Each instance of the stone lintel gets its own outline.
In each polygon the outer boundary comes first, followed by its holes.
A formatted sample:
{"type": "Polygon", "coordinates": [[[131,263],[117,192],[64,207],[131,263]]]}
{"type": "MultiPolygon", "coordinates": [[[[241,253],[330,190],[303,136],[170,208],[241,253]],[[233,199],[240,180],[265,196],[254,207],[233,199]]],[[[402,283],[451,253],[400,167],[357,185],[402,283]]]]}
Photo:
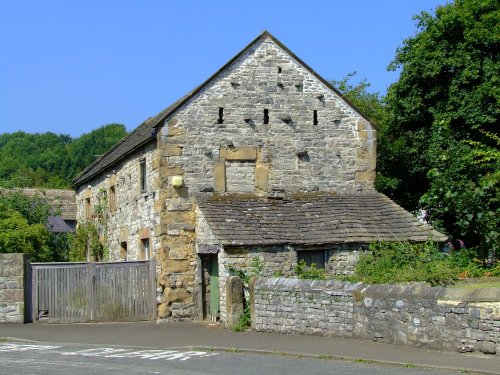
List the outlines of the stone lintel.
{"type": "Polygon", "coordinates": [[[196,246],[196,250],[198,254],[215,254],[221,251],[222,247],[221,245],[213,244],[208,245],[204,244],[197,244],[196,246]]]}
{"type": "Polygon", "coordinates": [[[125,227],[120,229],[119,240],[121,242],[127,242],[128,240],[128,228],[125,227]]]}
{"type": "Polygon", "coordinates": [[[146,239],[150,238],[150,229],[148,228],[142,228],[138,231],[138,235],[140,239],[146,239]]]}
{"type": "Polygon", "coordinates": [[[255,161],[257,158],[257,147],[241,147],[233,149],[225,148],[225,147],[220,149],[220,156],[221,160],[236,161],[255,161]]]}
{"type": "Polygon", "coordinates": [[[107,183],[108,187],[111,187],[116,185],[116,174],[112,174],[108,179],[107,183]]]}

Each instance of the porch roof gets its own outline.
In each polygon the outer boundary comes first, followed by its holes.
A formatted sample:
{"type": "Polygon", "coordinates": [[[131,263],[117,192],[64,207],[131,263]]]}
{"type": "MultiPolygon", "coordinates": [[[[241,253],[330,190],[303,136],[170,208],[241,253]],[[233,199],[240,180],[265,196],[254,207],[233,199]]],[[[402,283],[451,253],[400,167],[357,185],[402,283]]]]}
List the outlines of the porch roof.
{"type": "Polygon", "coordinates": [[[339,194],[331,193],[297,193],[281,200],[271,199],[238,194],[230,194],[214,195],[198,201],[199,207],[212,231],[220,243],[225,246],[274,245],[282,244],[315,245],[341,243],[369,243],[375,241],[403,241],[422,242],[432,239],[439,242],[446,240],[446,236],[421,222],[417,218],[384,195],[376,192],[339,194]]]}

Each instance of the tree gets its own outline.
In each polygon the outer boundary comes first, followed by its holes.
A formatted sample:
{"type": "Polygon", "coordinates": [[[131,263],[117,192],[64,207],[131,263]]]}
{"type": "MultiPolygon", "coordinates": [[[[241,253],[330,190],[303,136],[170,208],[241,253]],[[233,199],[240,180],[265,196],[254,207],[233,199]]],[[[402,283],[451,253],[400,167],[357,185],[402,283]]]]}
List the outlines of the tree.
{"type": "Polygon", "coordinates": [[[65,188],[69,188],[74,177],[99,156],[104,153],[127,134],[124,125],[116,124],[110,124],[94,130],[73,140],[69,135],[58,135],[49,132],[40,134],[30,134],[22,132],[0,134],[0,186],[9,188],[18,187],[65,188]]]}
{"type": "Polygon", "coordinates": [[[42,262],[66,260],[65,252],[67,250],[61,246],[61,239],[58,235],[50,233],[46,226],[48,216],[51,214],[51,207],[39,197],[27,197],[19,192],[3,192],[0,196],[0,253],[27,253],[32,261],[38,261],[42,262]]]}
{"type": "Polygon", "coordinates": [[[372,93],[368,91],[370,84],[365,78],[357,82],[354,82],[358,72],[350,72],[342,80],[330,80],[330,83],[335,87],[353,104],[364,114],[367,116],[378,125],[382,124],[384,122],[385,114],[385,107],[383,102],[383,98],[378,92],[372,93]]]}
{"type": "Polygon", "coordinates": [[[452,237],[465,239],[468,246],[480,246],[484,257],[485,251],[499,249],[497,236],[499,211],[498,204],[499,191],[497,174],[500,166],[497,158],[480,161],[477,156],[486,149],[498,155],[498,143],[492,135],[496,134],[500,109],[499,61],[500,47],[500,8],[497,0],[457,0],[436,9],[435,14],[424,12],[415,17],[419,33],[405,40],[389,69],[401,69],[400,79],[389,88],[386,99],[388,115],[380,134],[377,188],[409,210],[424,208],[428,219],[452,237]]]}

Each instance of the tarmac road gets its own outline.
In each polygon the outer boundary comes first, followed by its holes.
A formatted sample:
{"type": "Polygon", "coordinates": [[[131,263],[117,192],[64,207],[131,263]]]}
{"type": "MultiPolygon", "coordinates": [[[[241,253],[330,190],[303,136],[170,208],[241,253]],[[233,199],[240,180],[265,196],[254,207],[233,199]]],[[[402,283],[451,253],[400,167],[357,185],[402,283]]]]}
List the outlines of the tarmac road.
{"type": "Polygon", "coordinates": [[[143,374],[184,374],[231,375],[235,374],[242,375],[264,374],[269,375],[302,374],[314,375],[325,374],[351,375],[355,374],[390,375],[398,375],[403,372],[409,375],[449,375],[459,372],[416,368],[406,368],[370,363],[359,363],[332,359],[304,358],[293,356],[203,351],[141,348],[74,344],[4,342],[0,344],[0,374],[19,375],[37,374],[42,375],[77,374],[118,374],[122,375],[143,374]]]}
{"type": "MultiPolygon", "coordinates": [[[[141,322],[128,323],[59,324],[0,324],[0,338],[12,338],[35,341],[35,343],[66,343],[99,345],[105,347],[127,346],[168,350],[192,348],[204,351],[215,350],[223,356],[227,355],[231,357],[236,350],[242,356],[258,353],[283,353],[318,358],[358,360],[441,369],[466,370],[470,372],[479,372],[491,374],[500,374],[500,355],[466,354],[443,352],[418,348],[384,344],[370,341],[317,336],[284,335],[269,333],[248,332],[238,333],[215,325],[198,322],[169,323],[141,322]]],[[[246,369],[242,367],[238,369],[238,375],[243,374],[246,369]]],[[[265,356],[256,356],[262,360],[265,356]]]]}

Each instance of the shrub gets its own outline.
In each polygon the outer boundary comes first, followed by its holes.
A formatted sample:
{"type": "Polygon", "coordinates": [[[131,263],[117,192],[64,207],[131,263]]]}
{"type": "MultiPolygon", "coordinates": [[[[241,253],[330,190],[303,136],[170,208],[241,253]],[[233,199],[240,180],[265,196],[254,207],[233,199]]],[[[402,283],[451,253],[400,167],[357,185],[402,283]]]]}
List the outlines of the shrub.
{"type": "Polygon", "coordinates": [[[355,268],[354,279],[367,283],[391,283],[417,281],[424,281],[434,285],[444,285],[453,284],[458,277],[457,268],[448,260],[446,255],[440,252],[434,242],[430,242],[414,244],[406,242],[377,242],[371,244],[369,248],[370,252],[362,255],[355,268]]]}

